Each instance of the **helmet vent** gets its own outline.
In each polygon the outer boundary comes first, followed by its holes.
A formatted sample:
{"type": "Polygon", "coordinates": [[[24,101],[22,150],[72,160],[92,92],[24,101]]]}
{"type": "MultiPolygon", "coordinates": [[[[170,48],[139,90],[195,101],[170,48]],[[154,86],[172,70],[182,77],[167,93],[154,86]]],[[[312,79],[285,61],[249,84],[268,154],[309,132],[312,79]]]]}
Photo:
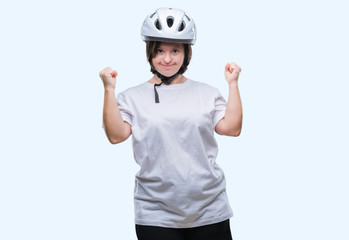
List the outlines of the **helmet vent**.
{"type": "Polygon", "coordinates": [[[185,26],[186,26],[184,21],[183,20],[178,30],[180,32],[184,30],[185,26]]]}
{"type": "Polygon", "coordinates": [[[189,22],[191,20],[186,14],[185,16],[188,20],[189,22]]]}
{"type": "Polygon", "coordinates": [[[149,16],[151,17],[149,18],[153,18],[153,16],[157,13],[155,12],[149,16]]]}
{"type": "Polygon", "coordinates": [[[154,24],[155,24],[155,26],[158,30],[162,30],[161,26],[159,22],[159,20],[156,20],[154,24]]]}
{"type": "Polygon", "coordinates": [[[167,24],[170,29],[173,25],[174,21],[173,17],[168,17],[167,20],[167,24]]]}

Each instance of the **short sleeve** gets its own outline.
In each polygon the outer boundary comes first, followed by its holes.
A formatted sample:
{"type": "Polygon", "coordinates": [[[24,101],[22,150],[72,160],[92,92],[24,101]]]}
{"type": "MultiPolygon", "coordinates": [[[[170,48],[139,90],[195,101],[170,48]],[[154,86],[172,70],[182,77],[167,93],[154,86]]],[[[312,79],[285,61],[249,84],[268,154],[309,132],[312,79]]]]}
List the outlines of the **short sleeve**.
{"type": "Polygon", "coordinates": [[[212,116],[213,129],[216,125],[225,115],[226,105],[227,105],[226,101],[223,96],[222,96],[218,90],[217,91],[215,95],[214,102],[213,118],[212,116]]]}
{"type": "Polygon", "coordinates": [[[129,105],[128,105],[125,97],[122,93],[118,95],[117,99],[117,103],[122,117],[124,121],[128,122],[132,127],[132,114],[129,105]]]}

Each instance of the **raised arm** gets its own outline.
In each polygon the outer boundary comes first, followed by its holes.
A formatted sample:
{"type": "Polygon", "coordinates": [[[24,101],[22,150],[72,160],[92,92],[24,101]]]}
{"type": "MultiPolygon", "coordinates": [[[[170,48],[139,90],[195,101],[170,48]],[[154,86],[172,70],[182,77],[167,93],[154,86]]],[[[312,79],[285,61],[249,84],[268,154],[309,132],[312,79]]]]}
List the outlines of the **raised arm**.
{"type": "Polygon", "coordinates": [[[112,144],[116,144],[124,141],[132,134],[132,130],[130,125],[126,122],[123,119],[117,104],[115,93],[116,80],[117,72],[109,67],[104,69],[99,73],[104,85],[104,95],[103,118],[103,122],[106,134],[109,140],[112,144]]]}
{"type": "Polygon", "coordinates": [[[229,88],[229,95],[225,115],[217,124],[214,130],[219,134],[229,136],[239,136],[241,132],[242,124],[242,105],[238,87],[238,81],[239,73],[241,72],[241,68],[237,64],[233,63],[228,63],[225,67],[225,77],[227,81],[229,88]]]}

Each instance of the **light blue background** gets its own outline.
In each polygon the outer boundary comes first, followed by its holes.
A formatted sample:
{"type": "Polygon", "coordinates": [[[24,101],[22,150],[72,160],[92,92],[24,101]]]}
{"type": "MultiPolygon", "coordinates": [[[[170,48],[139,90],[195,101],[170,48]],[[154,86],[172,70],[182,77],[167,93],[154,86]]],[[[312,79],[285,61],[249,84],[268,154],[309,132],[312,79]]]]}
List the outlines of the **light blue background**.
{"type": "Polygon", "coordinates": [[[161,6],[170,6],[184,9],[197,22],[198,40],[193,49],[193,58],[186,76],[192,79],[205,82],[220,89],[225,98],[228,92],[223,73],[225,62],[234,61],[243,68],[239,81],[244,113],[243,132],[239,138],[217,137],[220,147],[218,162],[225,172],[227,180],[227,191],[235,216],[231,221],[234,240],[295,240],[324,239],[349,240],[348,153],[348,82],[349,44],[348,27],[348,1],[299,0],[287,1],[266,0],[212,1],[106,1],[37,1],[14,0],[0,2],[1,43],[0,48],[0,107],[1,111],[0,140],[0,240],[17,240],[136,239],[133,221],[133,198],[134,176],[138,169],[132,154],[131,139],[119,145],[109,145],[102,128],[103,85],[97,73],[107,65],[118,70],[117,92],[145,81],[151,77],[145,55],[145,46],[140,37],[140,27],[147,14],[161,6]]]}

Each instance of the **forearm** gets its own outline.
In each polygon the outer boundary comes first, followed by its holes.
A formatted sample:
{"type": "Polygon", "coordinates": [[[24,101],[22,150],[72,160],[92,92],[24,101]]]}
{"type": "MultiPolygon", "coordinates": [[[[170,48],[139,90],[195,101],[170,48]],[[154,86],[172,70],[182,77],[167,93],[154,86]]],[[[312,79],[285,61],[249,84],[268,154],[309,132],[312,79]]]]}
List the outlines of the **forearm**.
{"type": "Polygon", "coordinates": [[[229,86],[229,93],[227,105],[225,113],[224,122],[225,134],[228,135],[235,136],[239,136],[241,131],[242,125],[242,106],[237,80],[236,82],[230,83],[229,86]]]}
{"type": "Polygon", "coordinates": [[[110,142],[114,144],[121,142],[127,139],[130,134],[130,128],[127,123],[124,122],[117,104],[115,93],[114,89],[105,89],[104,97],[103,116],[103,122],[106,134],[110,142]]]}

